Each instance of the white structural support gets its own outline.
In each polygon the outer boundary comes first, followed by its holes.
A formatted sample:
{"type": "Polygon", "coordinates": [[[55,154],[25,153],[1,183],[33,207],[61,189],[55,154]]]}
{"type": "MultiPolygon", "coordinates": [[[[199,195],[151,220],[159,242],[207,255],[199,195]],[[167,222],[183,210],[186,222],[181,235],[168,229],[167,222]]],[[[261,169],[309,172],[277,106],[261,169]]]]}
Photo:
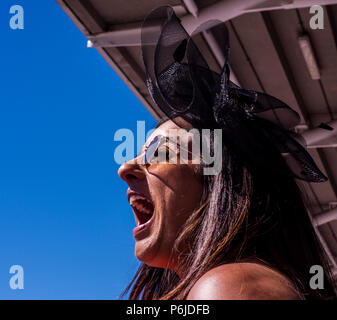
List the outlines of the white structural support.
{"type": "Polygon", "coordinates": [[[320,214],[313,218],[313,222],[315,226],[319,226],[330,222],[336,220],[337,220],[337,208],[334,208],[334,209],[324,212],[320,214]]]}
{"type": "MultiPolygon", "coordinates": [[[[322,5],[337,4],[336,0],[257,0],[225,0],[214,3],[214,4],[196,11],[196,8],[193,8],[192,1],[185,1],[185,5],[192,13],[180,17],[182,24],[188,33],[192,33],[199,25],[209,20],[214,20],[227,21],[243,14],[251,12],[255,12],[284,9],[290,9],[310,7],[314,5],[322,5]]],[[[133,24],[127,24],[113,27],[113,30],[95,35],[88,36],[88,47],[129,46],[139,46],[141,38],[141,23],[135,23],[133,24]]]]}
{"type": "Polygon", "coordinates": [[[198,17],[199,13],[199,10],[197,5],[194,0],[183,0],[183,2],[188,10],[194,17],[198,17]]]}
{"type": "Polygon", "coordinates": [[[326,124],[334,130],[328,130],[323,128],[317,127],[310,130],[305,131],[301,133],[302,137],[306,140],[307,148],[324,148],[337,147],[337,120],[335,120],[328,123],[326,124]]]}
{"type": "Polygon", "coordinates": [[[317,236],[319,240],[319,241],[324,249],[327,256],[332,267],[333,276],[336,277],[337,275],[337,264],[336,260],[327,243],[321,233],[315,221],[315,218],[313,218],[311,213],[309,210],[309,215],[312,222],[317,236]]]}
{"type": "MultiPolygon", "coordinates": [[[[224,57],[222,51],[217,42],[214,36],[210,30],[206,30],[202,32],[204,37],[208,43],[218,63],[222,67],[224,64],[224,57]]],[[[107,47],[111,46],[111,42],[105,38],[105,34],[101,34],[96,36],[95,40],[88,40],[88,47],[96,47],[99,42],[100,46],[107,47]]],[[[196,16],[197,18],[199,10],[194,0],[183,0],[187,8],[195,18],[196,16]]],[[[120,30],[121,36],[124,31],[124,37],[128,37],[130,34],[134,33],[136,28],[138,28],[137,24],[130,24],[127,26],[120,30]]],[[[230,67],[230,80],[236,84],[240,86],[240,84],[236,76],[230,67]]]]}
{"type": "MultiPolygon", "coordinates": [[[[221,48],[219,47],[218,43],[215,38],[211,31],[207,31],[207,30],[202,32],[204,37],[205,38],[215,57],[217,61],[221,67],[224,65],[224,61],[225,59],[222,52],[221,48]]],[[[236,85],[240,86],[240,84],[236,76],[231,68],[230,69],[230,80],[236,84],[236,85]]]]}
{"type": "Polygon", "coordinates": [[[317,227],[315,227],[315,231],[318,238],[321,244],[324,249],[327,256],[332,267],[332,271],[335,277],[337,274],[337,264],[333,254],[330,249],[322,235],[317,227]]]}
{"type": "Polygon", "coordinates": [[[332,210],[336,208],[337,208],[337,202],[335,201],[330,201],[332,202],[325,203],[321,203],[318,205],[310,206],[314,212],[323,212],[332,210]]]}
{"type": "Polygon", "coordinates": [[[104,47],[108,47],[131,46],[139,46],[141,38],[141,23],[129,23],[122,25],[113,27],[112,31],[100,33],[92,36],[87,36],[88,40],[87,46],[91,48],[104,47]]]}

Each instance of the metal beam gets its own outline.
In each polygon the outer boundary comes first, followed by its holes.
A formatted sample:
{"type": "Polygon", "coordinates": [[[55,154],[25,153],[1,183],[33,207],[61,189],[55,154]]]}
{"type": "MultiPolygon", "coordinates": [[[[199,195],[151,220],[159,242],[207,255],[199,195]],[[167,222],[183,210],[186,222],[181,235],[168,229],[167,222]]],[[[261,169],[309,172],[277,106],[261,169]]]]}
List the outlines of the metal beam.
{"type": "Polygon", "coordinates": [[[113,26],[111,31],[99,33],[99,34],[87,36],[88,40],[87,45],[88,48],[107,47],[132,46],[139,46],[141,37],[141,23],[137,22],[138,23],[130,23],[117,26],[113,26]]]}
{"type": "Polygon", "coordinates": [[[337,275],[337,264],[336,260],[327,243],[321,233],[317,224],[316,224],[314,219],[310,211],[309,212],[309,216],[313,224],[314,229],[316,233],[317,237],[323,248],[327,256],[332,267],[332,272],[334,277],[336,277],[337,275]]]}
{"type": "MultiPolygon", "coordinates": [[[[257,12],[273,10],[302,8],[309,7],[313,5],[323,5],[336,4],[337,0],[271,0],[267,1],[263,0],[225,0],[213,4],[200,10],[196,13],[194,9],[193,14],[187,14],[180,18],[182,24],[188,33],[192,33],[199,25],[209,20],[214,20],[227,21],[243,14],[251,12],[257,12]],[[197,17],[193,16],[197,13],[197,17]]],[[[139,46],[141,37],[141,22],[136,23],[114,26],[112,31],[88,36],[88,47],[102,47],[133,46],[139,46]]],[[[204,31],[200,29],[199,32],[204,31]]]]}
{"type": "MultiPolygon", "coordinates": [[[[218,43],[211,31],[207,30],[209,31],[203,31],[202,33],[209,46],[213,53],[217,61],[221,68],[224,65],[225,59],[222,52],[221,48],[220,48],[218,43]]],[[[237,78],[230,66],[230,80],[239,86],[240,86],[240,83],[237,78]]]]}
{"type": "MultiPolygon", "coordinates": [[[[207,30],[202,32],[203,35],[215,57],[221,68],[224,64],[224,57],[222,52],[214,36],[211,31],[207,30]]],[[[105,38],[106,34],[100,34],[96,36],[94,40],[88,40],[88,47],[97,47],[97,44],[104,47],[111,47],[111,42],[105,38]]],[[[135,29],[140,28],[138,24],[133,23],[133,24],[124,25],[123,29],[119,30],[121,38],[127,39],[127,38],[131,39],[135,31],[135,29]]],[[[193,16],[198,13],[198,8],[194,0],[183,0],[189,10],[193,10],[193,16]]],[[[230,80],[236,84],[240,86],[240,84],[236,76],[230,67],[230,80]]],[[[130,45],[134,44],[131,41],[130,45]]]]}
{"type": "Polygon", "coordinates": [[[337,120],[335,120],[328,123],[326,124],[334,130],[329,130],[318,127],[305,131],[301,133],[302,137],[306,140],[307,148],[322,148],[337,147],[337,120]]]}
{"type": "Polygon", "coordinates": [[[318,213],[324,211],[329,211],[333,209],[337,208],[337,201],[330,201],[332,202],[325,203],[321,203],[318,205],[310,205],[310,209],[314,212],[316,212],[316,216],[317,216],[321,213],[318,213]]]}
{"type": "Polygon", "coordinates": [[[337,220],[337,208],[334,208],[334,209],[322,213],[318,215],[313,218],[313,222],[315,226],[319,226],[330,222],[336,220],[337,220]]]}
{"type": "MultiPolygon", "coordinates": [[[[211,30],[206,30],[202,32],[202,34],[212,52],[220,67],[221,68],[224,66],[225,60],[223,53],[218,43],[211,30]]],[[[190,13],[195,17],[197,17],[199,12],[199,9],[197,5],[194,0],[183,0],[183,2],[186,6],[190,13]]],[[[240,86],[240,83],[237,78],[230,66],[230,80],[239,86],[240,86]]]]}
{"type": "Polygon", "coordinates": [[[314,227],[316,234],[327,256],[332,267],[332,272],[335,277],[336,277],[337,273],[337,264],[336,260],[327,243],[323,237],[321,233],[318,228],[319,227],[314,227]]]}
{"type": "Polygon", "coordinates": [[[199,13],[199,10],[197,5],[194,0],[183,0],[183,2],[188,10],[194,17],[198,17],[199,13]]]}

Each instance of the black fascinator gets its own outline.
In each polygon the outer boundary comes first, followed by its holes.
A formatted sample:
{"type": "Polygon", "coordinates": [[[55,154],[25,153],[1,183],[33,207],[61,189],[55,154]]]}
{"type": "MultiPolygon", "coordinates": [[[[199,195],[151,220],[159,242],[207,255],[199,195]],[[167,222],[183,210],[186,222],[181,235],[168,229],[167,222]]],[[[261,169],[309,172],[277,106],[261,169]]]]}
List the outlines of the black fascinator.
{"type": "Polygon", "coordinates": [[[314,182],[323,182],[328,180],[318,168],[304,146],[304,139],[290,130],[301,121],[298,113],[276,98],[266,94],[241,88],[229,80],[229,40],[228,31],[224,23],[216,20],[208,21],[197,28],[190,36],[181,24],[173,9],[169,6],[162,6],[151,11],[144,20],[141,33],[142,53],[145,66],[147,87],[155,103],[166,116],[178,124],[176,118],[181,117],[197,128],[220,128],[223,132],[224,143],[242,157],[248,163],[264,169],[270,168],[277,172],[279,168],[275,168],[273,158],[276,153],[270,151],[271,146],[279,153],[285,154],[288,165],[295,177],[304,180],[314,182]],[[216,26],[221,32],[223,36],[219,45],[224,57],[224,64],[220,73],[211,70],[206,61],[193,40],[193,35],[216,26]]]}

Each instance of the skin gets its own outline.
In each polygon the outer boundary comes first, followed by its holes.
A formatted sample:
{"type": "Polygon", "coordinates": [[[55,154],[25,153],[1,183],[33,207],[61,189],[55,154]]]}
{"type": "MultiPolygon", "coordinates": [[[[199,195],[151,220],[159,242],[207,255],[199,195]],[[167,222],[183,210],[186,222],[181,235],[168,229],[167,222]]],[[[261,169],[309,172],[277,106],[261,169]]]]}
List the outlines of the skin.
{"type": "Polygon", "coordinates": [[[289,280],[284,276],[278,272],[260,264],[254,263],[234,263],[230,264],[222,265],[211,270],[202,276],[191,289],[186,300],[297,300],[302,299],[289,280]]]}
{"type": "MultiPolygon", "coordinates": [[[[135,254],[138,259],[149,266],[172,269],[179,275],[179,266],[176,259],[177,255],[173,248],[181,228],[194,210],[199,207],[202,194],[202,181],[195,164],[179,164],[158,163],[145,166],[137,163],[137,157],[121,166],[117,172],[128,185],[131,190],[138,192],[150,198],[155,205],[153,224],[145,232],[135,236],[135,254]]],[[[204,274],[194,285],[187,296],[187,300],[253,300],[257,299],[278,300],[292,300],[301,298],[296,292],[287,278],[276,271],[256,263],[232,263],[217,267],[204,274]]],[[[179,117],[179,128],[171,119],[159,126],[148,139],[145,146],[149,144],[156,135],[168,135],[169,129],[178,129],[182,127],[189,130],[191,125],[179,117]]]]}
{"type": "MultiPolygon", "coordinates": [[[[176,254],[173,250],[174,243],[178,236],[180,229],[195,208],[199,206],[202,193],[202,188],[201,177],[197,174],[196,165],[190,164],[179,164],[159,163],[148,166],[137,164],[136,158],[120,166],[118,173],[123,180],[127,183],[130,189],[151,198],[154,204],[154,220],[147,232],[135,238],[135,254],[138,259],[149,266],[174,269],[178,274],[180,272],[175,260],[176,254]]],[[[156,135],[168,135],[170,129],[181,129],[173,121],[169,120],[162,124],[154,131],[146,142],[146,147],[156,135]]],[[[184,125],[186,129],[192,128],[189,124],[180,119],[184,125]]]]}

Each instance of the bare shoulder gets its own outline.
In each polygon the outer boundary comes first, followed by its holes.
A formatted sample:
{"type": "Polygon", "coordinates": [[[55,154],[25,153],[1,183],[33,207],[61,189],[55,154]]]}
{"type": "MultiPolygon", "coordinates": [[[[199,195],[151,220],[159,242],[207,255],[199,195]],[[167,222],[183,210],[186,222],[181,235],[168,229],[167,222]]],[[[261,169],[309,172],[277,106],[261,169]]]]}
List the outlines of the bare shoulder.
{"type": "Polygon", "coordinates": [[[280,273],[272,269],[256,263],[233,263],[219,266],[209,271],[200,278],[191,289],[186,300],[291,300],[302,299],[296,291],[290,281],[280,273]]]}

